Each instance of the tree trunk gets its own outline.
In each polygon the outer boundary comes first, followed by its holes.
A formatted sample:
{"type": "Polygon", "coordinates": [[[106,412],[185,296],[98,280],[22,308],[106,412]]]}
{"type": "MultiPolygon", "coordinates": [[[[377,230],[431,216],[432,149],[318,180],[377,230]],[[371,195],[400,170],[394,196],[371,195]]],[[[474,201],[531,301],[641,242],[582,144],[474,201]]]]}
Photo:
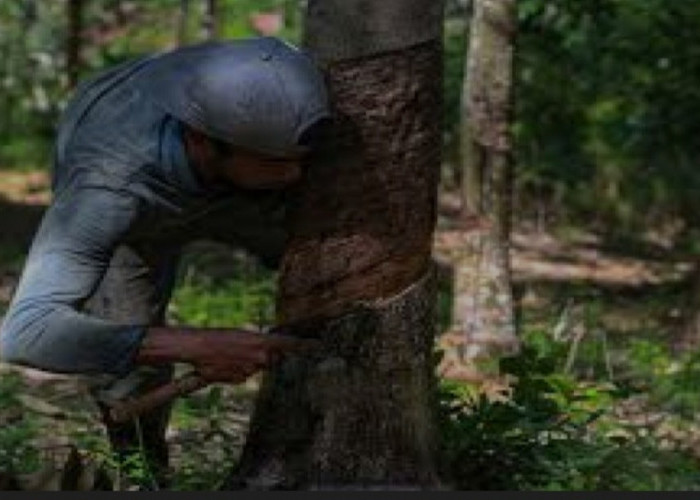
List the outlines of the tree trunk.
{"type": "Polygon", "coordinates": [[[300,13],[301,12],[299,0],[285,0],[283,5],[284,11],[284,24],[286,28],[290,31],[295,31],[299,23],[300,13]]]}
{"type": "Polygon", "coordinates": [[[180,0],[178,13],[177,20],[177,46],[181,46],[187,43],[187,26],[189,15],[190,0],[180,0]]]}
{"type": "Polygon", "coordinates": [[[202,20],[202,38],[209,41],[216,40],[218,31],[217,16],[217,0],[204,0],[204,10],[202,20]]]}
{"type": "Polygon", "coordinates": [[[265,378],[241,461],[231,486],[254,488],[407,488],[434,487],[438,482],[434,459],[434,377],[433,356],[435,287],[430,256],[434,225],[441,144],[441,51],[442,4],[433,0],[386,0],[369,4],[362,0],[309,0],[306,18],[306,45],[326,69],[337,121],[299,191],[289,246],[282,262],[278,308],[280,321],[288,322],[321,315],[335,316],[316,332],[325,349],[315,357],[289,358],[265,378]]]}
{"type": "Polygon", "coordinates": [[[689,277],[690,281],[689,293],[683,310],[682,323],[678,332],[672,338],[670,343],[671,351],[677,356],[681,356],[686,353],[696,351],[700,345],[700,259],[697,258],[689,277]]]}
{"type": "Polygon", "coordinates": [[[68,0],[66,5],[67,9],[67,21],[66,58],[66,72],[68,79],[69,88],[74,88],[79,79],[80,66],[82,61],[81,57],[83,20],[83,10],[84,4],[83,0],[68,0]]]}
{"type": "Polygon", "coordinates": [[[515,352],[518,347],[515,325],[509,258],[509,241],[511,209],[511,126],[513,74],[513,54],[517,20],[515,0],[474,0],[463,93],[461,136],[461,160],[464,169],[462,191],[462,214],[453,235],[451,258],[455,271],[453,324],[443,343],[447,351],[440,370],[449,377],[479,380],[484,367],[476,368],[475,359],[494,359],[496,355],[515,352]]]}

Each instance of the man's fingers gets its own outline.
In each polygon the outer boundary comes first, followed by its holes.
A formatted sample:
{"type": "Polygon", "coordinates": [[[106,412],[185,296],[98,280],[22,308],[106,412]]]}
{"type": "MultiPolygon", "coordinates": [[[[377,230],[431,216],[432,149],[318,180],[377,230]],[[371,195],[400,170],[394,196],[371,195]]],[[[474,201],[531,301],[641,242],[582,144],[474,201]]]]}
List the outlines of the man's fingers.
{"type": "Polygon", "coordinates": [[[211,382],[242,383],[255,373],[261,371],[265,365],[254,363],[242,363],[234,366],[218,367],[209,366],[197,369],[197,373],[206,380],[211,382]]]}
{"type": "Polygon", "coordinates": [[[258,365],[266,365],[272,363],[281,357],[283,353],[278,348],[266,345],[261,346],[247,347],[237,352],[237,358],[239,363],[244,363],[248,362],[257,364],[258,365]]]}
{"type": "Polygon", "coordinates": [[[272,348],[283,351],[298,352],[305,352],[314,350],[320,348],[321,344],[320,340],[308,339],[303,339],[272,334],[268,334],[268,345],[272,348]]]}
{"type": "Polygon", "coordinates": [[[284,356],[293,351],[286,346],[281,347],[275,343],[253,347],[249,346],[240,350],[236,354],[236,360],[233,362],[240,366],[252,364],[260,368],[266,368],[279,362],[284,356]]]}
{"type": "Polygon", "coordinates": [[[257,348],[271,352],[275,352],[283,354],[287,352],[292,353],[302,353],[314,351],[320,348],[321,342],[317,340],[307,339],[301,339],[270,334],[259,334],[254,343],[250,338],[246,343],[246,347],[257,348]]]}
{"type": "Polygon", "coordinates": [[[243,332],[238,332],[231,335],[227,340],[233,344],[243,348],[275,348],[287,350],[292,350],[306,345],[306,340],[265,333],[243,332]]]}
{"type": "Polygon", "coordinates": [[[282,353],[277,350],[271,350],[267,352],[267,363],[268,365],[272,365],[276,364],[282,359],[283,355],[283,353],[282,353]]]}
{"type": "Polygon", "coordinates": [[[217,343],[210,346],[211,350],[206,357],[200,360],[196,364],[198,372],[209,381],[225,381],[233,383],[239,383],[246,380],[252,374],[271,367],[277,363],[286,355],[292,353],[300,353],[316,349],[320,346],[320,342],[306,339],[300,339],[278,335],[243,332],[239,335],[222,336],[217,339],[217,343]]]}
{"type": "Polygon", "coordinates": [[[231,341],[242,347],[256,347],[279,350],[279,351],[303,353],[315,350],[319,348],[321,344],[319,340],[304,338],[299,338],[291,336],[272,333],[262,333],[246,331],[238,331],[231,337],[231,341]]]}

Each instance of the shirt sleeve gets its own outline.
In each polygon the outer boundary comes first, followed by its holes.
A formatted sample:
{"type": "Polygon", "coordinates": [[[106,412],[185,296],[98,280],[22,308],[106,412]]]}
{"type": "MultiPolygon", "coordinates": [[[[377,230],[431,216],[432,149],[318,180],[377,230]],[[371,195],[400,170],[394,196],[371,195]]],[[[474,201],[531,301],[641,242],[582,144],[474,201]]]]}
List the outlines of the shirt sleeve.
{"type": "Polygon", "coordinates": [[[0,332],[0,357],[5,361],[49,371],[68,373],[105,373],[124,374],[133,367],[133,361],[146,330],[146,325],[118,324],[80,312],[81,305],[95,291],[106,271],[115,248],[119,245],[138,214],[138,199],[122,191],[92,187],[66,187],[45,214],[34,240],[19,284],[0,332]]]}

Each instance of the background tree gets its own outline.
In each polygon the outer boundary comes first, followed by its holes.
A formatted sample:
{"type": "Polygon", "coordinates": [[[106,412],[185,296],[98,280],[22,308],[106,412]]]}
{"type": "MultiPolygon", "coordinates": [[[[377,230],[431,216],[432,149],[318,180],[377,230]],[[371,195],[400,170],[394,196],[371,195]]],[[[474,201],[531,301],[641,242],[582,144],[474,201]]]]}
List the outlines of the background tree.
{"type": "Polygon", "coordinates": [[[218,28],[218,4],[217,0],[204,0],[203,7],[204,9],[202,19],[202,38],[205,40],[214,40],[217,38],[218,28]]]}
{"type": "Polygon", "coordinates": [[[66,3],[67,10],[68,28],[66,46],[66,72],[68,76],[68,82],[70,87],[74,87],[77,82],[81,64],[81,54],[83,26],[84,0],[68,0],[66,3]]]}
{"type": "Polygon", "coordinates": [[[425,486],[437,483],[434,455],[433,400],[434,381],[432,361],[434,290],[430,258],[441,147],[440,132],[441,48],[442,4],[433,0],[391,0],[369,4],[359,0],[311,0],[306,11],[306,45],[327,70],[337,123],[301,187],[289,246],[282,263],[279,296],[279,318],[283,323],[321,315],[338,317],[319,326],[317,333],[325,351],[314,359],[289,359],[265,378],[236,478],[237,484],[259,487],[425,486]]]}
{"type": "Polygon", "coordinates": [[[517,29],[516,0],[474,0],[468,40],[469,48],[465,63],[460,140],[462,175],[460,216],[450,236],[451,255],[454,272],[454,307],[452,328],[443,341],[446,351],[441,368],[442,373],[455,377],[472,379],[481,377],[469,363],[476,358],[488,358],[498,354],[516,352],[518,343],[516,334],[510,271],[509,242],[511,207],[511,166],[512,145],[511,141],[514,43],[517,29]]]}
{"type": "Polygon", "coordinates": [[[180,46],[185,44],[187,39],[187,27],[189,15],[190,7],[190,0],[180,0],[177,15],[177,31],[176,33],[177,45],[180,46]]]}

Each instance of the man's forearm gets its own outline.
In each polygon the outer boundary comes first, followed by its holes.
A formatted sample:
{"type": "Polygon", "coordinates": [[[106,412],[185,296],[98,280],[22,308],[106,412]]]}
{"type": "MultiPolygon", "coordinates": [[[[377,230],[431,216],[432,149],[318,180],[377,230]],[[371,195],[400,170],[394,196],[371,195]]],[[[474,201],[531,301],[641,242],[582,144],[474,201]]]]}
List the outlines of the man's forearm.
{"type": "Polygon", "coordinates": [[[193,328],[158,327],[150,327],[144,337],[136,358],[136,363],[150,365],[179,362],[186,363],[192,363],[198,360],[203,352],[211,350],[212,335],[232,334],[231,330],[227,331],[213,329],[193,328]]]}
{"type": "Polygon", "coordinates": [[[198,372],[209,380],[242,380],[259,369],[267,367],[285,353],[302,351],[308,348],[307,342],[291,337],[232,329],[150,327],[143,339],[135,360],[136,364],[153,365],[180,362],[193,365],[198,372]]]}

